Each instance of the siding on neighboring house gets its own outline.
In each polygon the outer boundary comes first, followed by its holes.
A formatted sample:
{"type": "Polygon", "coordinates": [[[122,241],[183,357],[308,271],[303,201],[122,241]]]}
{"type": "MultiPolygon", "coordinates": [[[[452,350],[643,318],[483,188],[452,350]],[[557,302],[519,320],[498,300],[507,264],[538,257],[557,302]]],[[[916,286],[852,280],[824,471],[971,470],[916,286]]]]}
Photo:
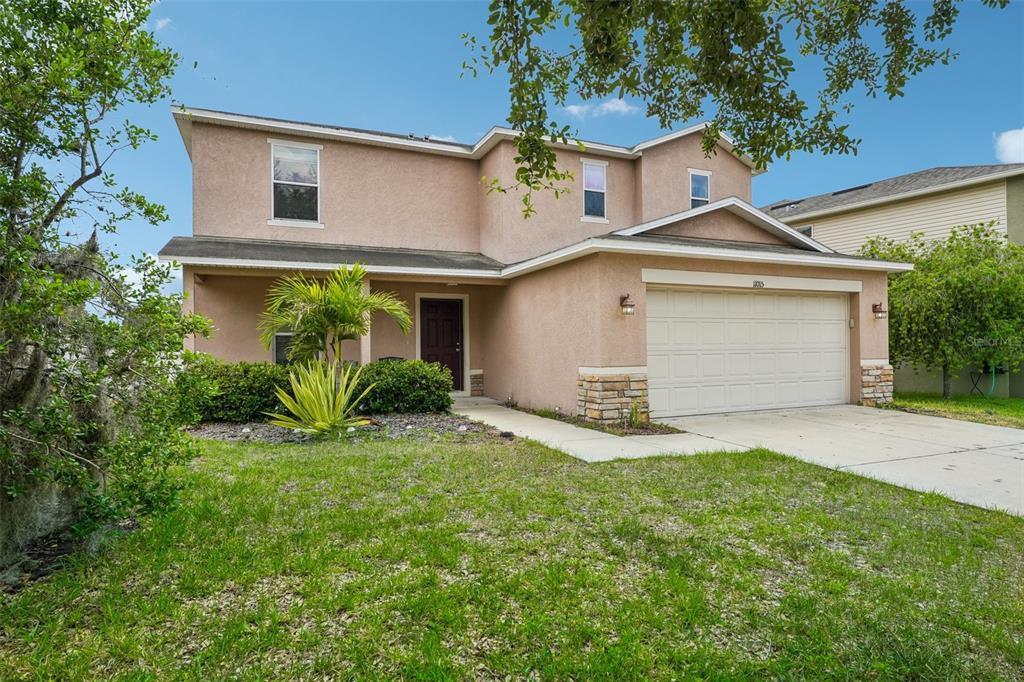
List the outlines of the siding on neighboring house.
{"type": "Polygon", "coordinates": [[[908,239],[913,232],[923,232],[928,240],[946,238],[954,226],[997,220],[999,231],[1005,232],[1007,224],[1007,185],[1004,179],[995,182],[873,207],[854,210],[844,213],[802,220],[798,217],[786,221],[791,227],[798,228],[813,224],[813,238],[840,252],[855,253],[871,236],[884,235],[896,240],[908,239]]]}

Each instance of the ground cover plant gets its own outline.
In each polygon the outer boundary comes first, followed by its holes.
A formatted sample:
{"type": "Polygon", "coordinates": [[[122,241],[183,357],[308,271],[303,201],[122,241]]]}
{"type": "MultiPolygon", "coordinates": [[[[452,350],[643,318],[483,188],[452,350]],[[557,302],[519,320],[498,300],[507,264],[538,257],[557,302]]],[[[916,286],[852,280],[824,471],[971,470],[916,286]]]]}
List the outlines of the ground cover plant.
{"type": "Polygon", "coordinates": [[[586,464],[534,443],[476,434],[433,439],[292,445],[206,443],[204,456],[179,472],[188,482],[181,505],[117,540],[97,556],[81,558],[13,596],[0,596],[0,678],[321,679],[325,678],[662,679],[762,677],[792,679],[1015,679],[1024,667],[1024,520],[815,466],[764,451],[586,464]]]}

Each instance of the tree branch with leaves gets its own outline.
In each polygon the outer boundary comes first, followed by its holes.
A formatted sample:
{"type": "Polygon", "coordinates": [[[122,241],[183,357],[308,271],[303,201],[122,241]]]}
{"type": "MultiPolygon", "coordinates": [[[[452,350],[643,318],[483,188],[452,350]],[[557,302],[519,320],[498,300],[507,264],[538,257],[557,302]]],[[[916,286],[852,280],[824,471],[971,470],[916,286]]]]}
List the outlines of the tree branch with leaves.
{"type": "MultiPolygon", "coordinates": [[[[572,135],[570,127],[559,123],[556,113],[573,93],[585,101],[610,97],[638,99],[663,128],[706,117],[709,122],[702,141],[705,154],[713,154],[721,133],[730,136],[737,153],[748,155],[761,168],[794,152],[855,153],[860,142],[843,119],[853,110],[853,95],[902,97],[911,78],[935,64],[947,64],[957,56],[940,44],[952,33],[960,9],[954,0],[913,3],[890,0],[825,0],[817,3],[788,0],[633,0],[621,2],[593,2],[586,0],[491,0],[488,21],[490,33],[485,41],[467,33],[462,36],[471,54],[462,67],[469,74],[505,72],[509,79],[509,125],[521,133],[517,141],[516,172],[514,179],[486,178],[490,191],[522,191],[525,216],[533,214],[532,193],[539,191],[565,192],[573,174],[558,168],[556,155],[548,142],[567,143],[572,135]],[[796,86],[795,54],[823,81],[816,89],[796,86]]],[[[983,0],[989,7],[1005,7],[1009,0],[983,0]]]]}

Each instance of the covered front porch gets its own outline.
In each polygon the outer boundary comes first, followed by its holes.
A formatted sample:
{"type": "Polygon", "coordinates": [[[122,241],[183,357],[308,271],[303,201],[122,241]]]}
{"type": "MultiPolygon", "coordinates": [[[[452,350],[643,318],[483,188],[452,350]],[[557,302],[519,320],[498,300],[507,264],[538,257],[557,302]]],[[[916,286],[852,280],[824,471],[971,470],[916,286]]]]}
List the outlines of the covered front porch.
{"type": "MultiPolygon", "coordinates": [[[[485,394],[486,371],[489,363],[487,339],[491,312],[499,306],[507,288],[506,283],[498,279],[419,277],[395,274],[368,277],[367,286],[370,291],[392,292],[407,304],[413,323],[412,330],[405,335],[387,315],[375,315],[369,334],[358,340],[343,342],[344,360],[366,363],[384,358],[419,359],[443,364],[452,371],[454,392],[458,395],[481,396],[485,394]]],[[[289,339],[288,333],[277,334],[269,350],[261,343],[257,327],[260,315],[265,308],[267,292],[277,278],[301,272],[312,277],[323,276],[323,271],[271,270],[185,265],[183,272],[183,286],[187,295],[186,306],[213,320],[214,332],[209,338],[189,339],[189,349],[210,354],[225,361],[252,361],[285,362],[289,339]]]]}

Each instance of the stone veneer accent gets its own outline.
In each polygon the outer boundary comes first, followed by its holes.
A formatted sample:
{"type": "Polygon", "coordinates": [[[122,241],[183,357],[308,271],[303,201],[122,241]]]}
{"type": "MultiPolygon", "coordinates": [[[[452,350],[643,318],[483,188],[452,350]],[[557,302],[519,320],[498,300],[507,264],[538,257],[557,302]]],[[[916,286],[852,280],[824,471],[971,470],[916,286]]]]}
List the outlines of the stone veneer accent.
{"type": "Polygon", "coordinates": [[[861,371],[861,404],[867,406],[875,406],[892,402],[894,372],[892,365],[886,363],[880,364],[862,364],[861,371]]]}
{"type": "Polygon", "coordinates": [[[477,372],[475,373],[471,371],[469,379],[470,395],[475,397],[484,396],[484,376],[482,372],[477,372]]]}
{"type": "Polygon", "coordinates": [[[624,422],[629,416],[631,407],[634,401],[640,401],[641,412],[646,416],[648,412],[648,379],[646,373],[630,373],[598,374],[581,372],[578,377],[578,415],[592,421],[603,423],[624,422]]]}

